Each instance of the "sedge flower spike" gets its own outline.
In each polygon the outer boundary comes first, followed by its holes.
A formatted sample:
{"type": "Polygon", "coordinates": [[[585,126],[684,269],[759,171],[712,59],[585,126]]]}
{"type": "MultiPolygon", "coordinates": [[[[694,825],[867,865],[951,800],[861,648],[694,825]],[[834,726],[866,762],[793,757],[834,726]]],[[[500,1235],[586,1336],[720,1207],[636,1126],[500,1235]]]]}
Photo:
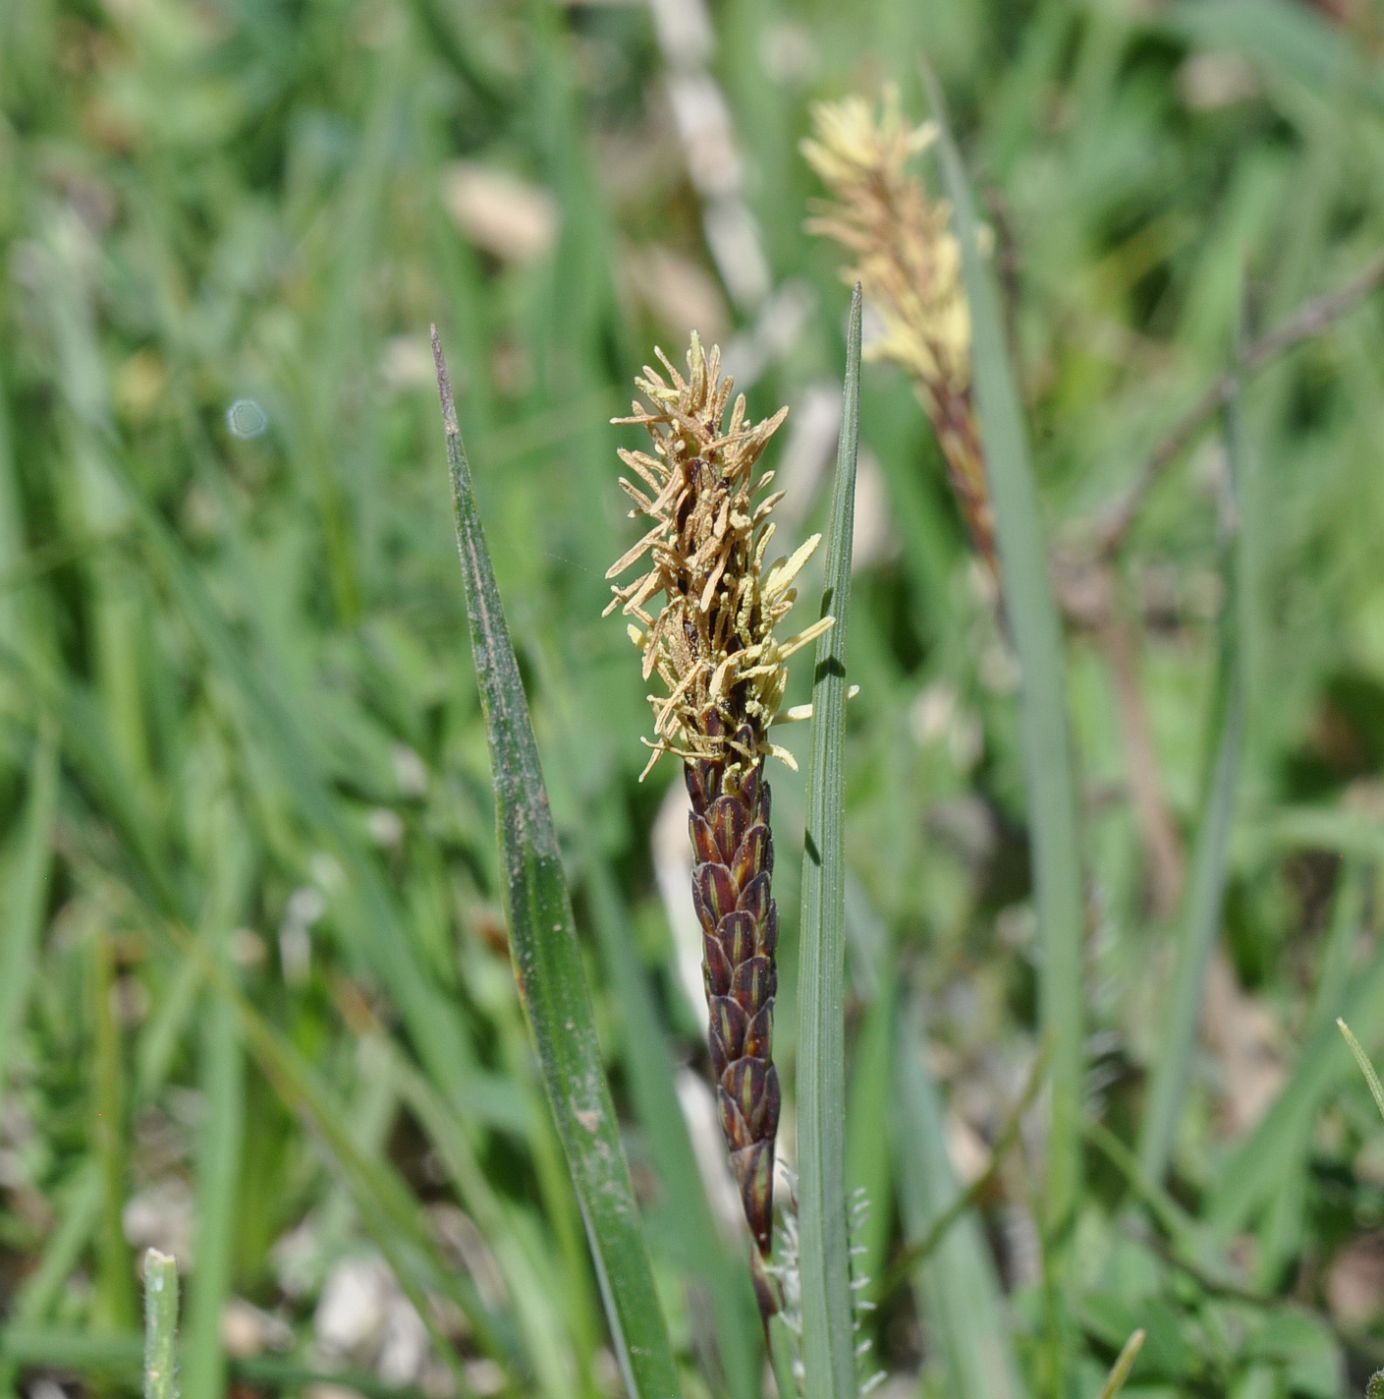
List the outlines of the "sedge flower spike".
{"type": "Polygon", "coordinates": [[[887,88],[878,115],[870,103],[858,96],[813,107],[814,138],[802,142],[802,153],[834,197],[818,203],[807,229],[836,241],[853,259],[842,271],[848,285],[859,281],[884,322],[884,335],[866,350],[870,358],[894,361],[912,377],[933,426],[977,553],[996,571],[995,532],[971,383],[971,322],[964,286],[961,246],[951,228],[951,206],[931,196],[911,168],[914,158],[931,146],[937,136],[934,124],[911,127],[903,117],[897,89],[887,88]]]}
{"type": "Polygon", "coordinates": [[[769,788],[763,766],[769,755],[793,762],[769,737],[787,688],[786,659],[833,625],[828,616],[783,641],[774,632],[796,600],[795,580],[821,539],[815,535],[789,557],[765,563],[775,528],[769,517],[781,494],[769,492],[774,472],[755,468],[788,410],[759,422],[749,421],[743,394],[731,402],[732,382],[721,375],[719,349],[706,351],[694,333],[684,376],[658,351],[663,373],[649,367],[634,381],[646,400],[615,423],[642,425],[652,439],[652,451],[619,451],[633,478],[619,483],[652,527],[608,571],[612,578],[639,564],[643,570],[633,582],[615,585],[607,614],[619,609],[630,619],[629,634],[642,653],[644,679],[657,676],[663,692],[650,695],[655,727],[647,773],[665,752],[681,759],[691,803],[689,822],[694,856],[692,896],[703,939],[703,975],[710,1023],[708,1042],[722,1128],[756,1251],[753,1256],[756,1291],[765,1321],[778,1305],[768,1268],[772,1236],[774,1153],[781,1093],[772,1053],[778,919],[770,884],[773,865],[769,788]]]}

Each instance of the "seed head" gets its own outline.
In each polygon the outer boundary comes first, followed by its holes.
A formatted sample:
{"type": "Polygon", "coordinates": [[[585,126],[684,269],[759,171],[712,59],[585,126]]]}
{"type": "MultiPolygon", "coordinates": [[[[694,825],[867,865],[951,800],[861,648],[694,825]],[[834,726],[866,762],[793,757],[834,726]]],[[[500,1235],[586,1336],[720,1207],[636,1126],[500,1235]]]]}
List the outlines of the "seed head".
{"type": "Polygon", "coordinates": [[[931,145],[937,133],[933,123],[912,127],[903,118],[897,89],[886,89],[878,116],[869,102],[857,96],[813,107],[815,138],[802,142],[803,154],[834,197],[817,203],[807,229],[837,241],[854,259],[842,271],[847,283],[859,282],[884,321],[885,333],[866,350],[871,358],[892,360],[912,376],[931,420],[978,552],[994,567],[994,537],[984,463],[971,394],[971,320],[962,277],[962,250],[950,227],[950,205],[931,196],[911,168],[913,158],[931,145]]]}
{"type": "Polygon", "coordinates": [[[743,394],[731,403],[732,381],[721,375],[719,348],[706,352],[694,332],[688,352],[686,377],[656,350],[666,376],[648,366],[635,382],[646,402],[634,401],[631,415],[613,421],[647,428],[653,452],[621,450],[618,455],[638,481],[621,478],[620,485],[653,527],[607,571],[612,579],[640,561],[646,570],[631,583],[616,585],[606,615],[618,608],[630,618],[629,635],[642,652],[645,679],[657,674],[665,693],[649,695],[655,718],[650,769],[664,751],[689,761],[712,760],[748,770],[770,753],[793,761],[767,737],[785,695],[787,657],[827,629],[832,619],[824,618],[785,641],[773,633],[796,599],[795,579],[821,539],[815,535],[788,558],[765,565],[775,527],[768,517],[782,494],[768,492],[775,473],[755,470],[764,449],[787,415],[786,407],[761,422],[749,422],[743,394]]]}
{"type": "Polygon", "coordinates": [[[803,141],[802,152],[836,199],[820,202],[808,230],[830,237],[856,256],[856,263],[842,271],[845,281],[860,281],[884,317],[887,334],[870,348],[872,356],[894,360],[928,386],[943,382],[955,393],[970,387],[970,315],[963,288],[961,249],[950,229],[950,205],[930,197],[910,167],[913,157],[933,144],[937,132],[933,123],[910,128],[903,119],[897,89],[886,90],[878,119],[866,99],[856,96],[812,108],[816,139],[803,141]]]}

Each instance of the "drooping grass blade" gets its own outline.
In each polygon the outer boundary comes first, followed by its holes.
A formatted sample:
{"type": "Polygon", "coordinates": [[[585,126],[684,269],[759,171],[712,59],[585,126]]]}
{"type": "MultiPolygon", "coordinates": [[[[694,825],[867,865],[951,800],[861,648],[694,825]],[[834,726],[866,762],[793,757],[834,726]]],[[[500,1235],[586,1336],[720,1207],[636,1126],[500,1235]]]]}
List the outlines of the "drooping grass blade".
{"type": "Polygon", "coordinates": [[[674,1399],[680,1389],[602,1061],[574,920],[522,685],[480,520],[440,342],[434,329],[433,342],[453,493],[458,547],[466,593],[474,658],[490,745],[504,881],[503,894],[515,973],[549,1100],[582,1211],[626,1385],[634,1399],[674,1399]]]}

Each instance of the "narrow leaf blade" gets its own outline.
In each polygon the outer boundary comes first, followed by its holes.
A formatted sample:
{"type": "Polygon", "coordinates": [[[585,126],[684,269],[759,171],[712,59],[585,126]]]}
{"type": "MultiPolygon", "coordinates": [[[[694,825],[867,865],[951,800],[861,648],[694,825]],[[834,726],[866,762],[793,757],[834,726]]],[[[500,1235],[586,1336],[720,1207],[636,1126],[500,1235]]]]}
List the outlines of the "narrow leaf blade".
{"type": "MultiPolygon", "coordinates": [[[[954,1222],[928,1257],[914,1264],[915,1289],[946,1366],[950,1394],[1001,1399],[1023,1399],[1026,1393],[1011,1342],[1011,1332],[1000,1282],[979,1221],[969,1210],[954,1222]]],[[[960,1186],[947,1148],[941,1098],[926,1061],[926,1032],[921,1006],[916,997],[900,1024],[896,1076],[898,1110],[893,1145],[900,1188],[900,1209],[908,1235],[916,1240],[928,1236],[959,1193],[960,1186]]]]}
{"type": "Polygon", "coordinates": [[[854,1399],[856,1387],[845,1169],[845,1067],[844,1063],[845,903],[843,843],[846,615],[849,595],[859,428],[860,358],[862,294],[857,283],[850,308],[842,422],[826,558],[826,575],[821,614],[835,616],[835,624],[817,641],[807,787],[806,857],[803,868],[797,1089],[800,1256],[803,1352],[806,1399],[854,1399]]]}
{"type": "Polygon", "coordinates": [[[1371,1094],[1382,1116],[1384,1116],[1384,1087],[1372,1063],[1357,1038],[1343,1019],[1337,1019],[1337,1026],[1344,1037],[1365,1078],[1371,1094]]]}
{"type": "Polygon", "coordinates": [[[52,733],[45,732],[35,752],[25,824],[9,873],[9,913],[0,942],[0,1096],[4,1091],[10,1048],[18,1038],[28,996],[38,970],[39,946],[52,868],[52,830],[57,803],[58,781],[57,743],[52,733]]]}
{"type": "MultiPolygon", "coordinates": [[[[202,1023],[201,1076],[207,1110],[199,1145],[196,1266],[189,1281],[185,1327],[187,1355],[180,1379],[183,1399],[215,1399],[226,1392],[227,1356],[222,1340],[222,1318],[232,1287],[246,1107],[244,1054],[234,1004],[212,990],[202,1023]]],[[[232,919],[240,914],[255,871],[229,805],[217,812],[217,854],[206,939],[230,979],[235,975],[227,952],[232,919]]]]}
{"type": "Polygon", "coordinates": [[[547,1093],[581,1209],[626,1383],[634,1399],[673,1399],[681,1389],[657,1295],[615,1113],[604,1074],[588,988],[526,700],[479,517],[441,345],[434,328],[433,343],[453,492],[457,541],[467,599],[473,651],[491,753],[504,881],[503,891],[515,972],[547,1093]]]}
{"type": "MultiPolygon", "coordinates": [[[[1173,1152],[1176,1126],[1185,1101],[1211,957],[1220,928],[1223,897],[1227,880],[1230,838],[1246,724],[1244,642],[1246,632],[1238,606],[1227,607],[1222,642],[1218,732],[1202,818],[1195,845],[1169,1005],[1139,1140],[1139,1166],[1150,1179],[1161,1179],[1173,1152]]],[[[1226,441],[1231,464],[1231,477],[1237,499],[1251,485],[1246,475],[1252,468],[1252,455],[1245,451],[1234,398],[1227,404],[1226,441]]],[[[1228,592],[1236,604],[1243,600],[1244,580],[1240,566],[1244,545],[1238,538],[1227,552],[1228,592]]]]}
{"type": "Polygon", "coordinates": [[[1084,911],[1075,783],[1068,725],[1063,640],[1050,580],[1038,498],[996,284],[981,250],[976,216],[966,174],[950,133],[938,86],[925,68],[924,73],[939,134],[941,164],[963,252],[966,289],[971,313],[973,373],[988,477],[996,520],[1005,607],[1021,675],[1020,714],[1041,949],[1040,1014],[1044,1036],[1051,1048],[1052,1100],[1046,1196],[1049,1241],[1059,1240],[1070,1223],[1080,1188],[1080,1120],[1083,1086],[1083,956],[1084,911]]]}
{"type": "Polygon", "coordinates": [[[1133,1332],[1123,1348],[1100,1394],[1100,1399],[1116,1399],[1127,1381],[1147,1337],[1146,1331],[1141,1328],[1133,1332]]]}
{"type": "MultiPolygon", "coordinates": [[[[1327,1096],[1344,1077],[1349,1067],[1341,1058],[1334,1025],[1329,1021],[1320,1025],[1307,1042],[1288,1082],[1254,1129],[1226,1157],[1202,1213],[1217,1244],[1229,1240],[1280,1188],[1283,1163],[1301,1160],[1315,1118],[1327,1096]]],[[[1365,1023],[1376,1017],[1384,995],[1384,944],[1380,944],[1355,973],[1339,1016],[1347,1022],[1365,1023]]]]}

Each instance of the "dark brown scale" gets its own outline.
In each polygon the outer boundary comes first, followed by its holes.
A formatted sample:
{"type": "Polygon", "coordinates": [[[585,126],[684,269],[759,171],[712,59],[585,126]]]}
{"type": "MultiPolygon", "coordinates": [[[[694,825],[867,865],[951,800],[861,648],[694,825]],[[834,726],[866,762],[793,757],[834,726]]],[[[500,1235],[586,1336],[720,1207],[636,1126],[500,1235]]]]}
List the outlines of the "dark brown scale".
{"type": "MultiPolygon", "coordinates": [[[[770,795],[758,761],[746,772],[726,772],[725,761],[703,760],[684,764],[691,807],[689,826],[695,861],[692,879],[694,905],[703,931],[703,969],[710,1024],[708,1041],[722,1125],[744,1212],[757,1248],[753,1281],[765,1320],[777,1310],[777,1296],[764,1264],[771,1255],[774,1151],[781,1099],[778,1075],[772,1060],[772,1025],[777,982],[775,955],[778,933],[777,911],[770,889],[774,850],[769,829],[770,795]]],[[[715,738],[725,733],[720,715],[712,709],[703,716],[702,731],[715,738]]],[[[736,730],[735,741],[752,752],[760,751],[756,733],[746,724],[736,730]]]]}

